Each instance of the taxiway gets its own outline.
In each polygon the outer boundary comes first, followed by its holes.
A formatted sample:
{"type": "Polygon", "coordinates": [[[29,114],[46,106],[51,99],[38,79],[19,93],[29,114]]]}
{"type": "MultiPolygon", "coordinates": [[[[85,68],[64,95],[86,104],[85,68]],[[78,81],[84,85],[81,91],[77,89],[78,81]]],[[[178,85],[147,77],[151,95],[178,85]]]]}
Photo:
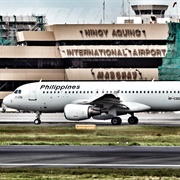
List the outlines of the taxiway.
{"type": "Polygon", "coordinates": [[[180,147],[130,147],[108,146],[0,146],[0,167],[70,167],[80,167],[103,168],[180,168],[180,147]]]}

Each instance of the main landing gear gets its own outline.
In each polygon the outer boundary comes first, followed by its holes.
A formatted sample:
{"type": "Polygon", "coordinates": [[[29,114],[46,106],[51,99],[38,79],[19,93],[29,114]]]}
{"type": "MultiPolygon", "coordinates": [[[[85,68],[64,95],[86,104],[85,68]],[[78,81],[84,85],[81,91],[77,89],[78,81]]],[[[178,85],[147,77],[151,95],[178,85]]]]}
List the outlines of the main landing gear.
{"type": "Polygon", "coordinates": [[[36,119],[34,120],[34,124],[37,125],[41,124],[41,122],[40,117],[42,113],[38,111],[36,113],[36,119]]]}
{"type": "MultiPolygon", "coordinates": [[[[132,114],[131,117],[128,118],[128,122],[130,125],[137,124],[138,124],[138,118],[132,114]]],[[[122,123],[122,119],[119,117],[113,117],[111,120],[111,124],[114,125],[120,125],[122,123]]]]}
{"type": "Polygon", "coordinates": [[[119,117],[113,117],[111,120],[111,124],[114,125],[120,125],[122,123],[122,119],[119,117]]]}
{"type": "Polygon", "coordinates": [[[128,118],[128,122],[130,125],[137,124],[138,124],[138,118],[134,116],[132,116],[128,118]]]}

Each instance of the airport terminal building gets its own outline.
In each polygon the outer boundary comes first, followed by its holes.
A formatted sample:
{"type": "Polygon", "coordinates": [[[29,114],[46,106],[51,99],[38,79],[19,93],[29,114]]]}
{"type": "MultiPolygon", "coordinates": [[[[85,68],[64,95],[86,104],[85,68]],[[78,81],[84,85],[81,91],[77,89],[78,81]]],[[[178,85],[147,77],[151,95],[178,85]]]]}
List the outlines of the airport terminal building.
{"type": "MultiPolygon", "coordinates": [[[[0,46],[0,88],[1,86],[0,97],[1,100],[8,94],[20,85],[27,83],[41,80],[46,81],[83,80],[147,80],[158,79],[158,68],[162,63],[162,59],[165,55],[167,50],[166,43],[168,35],[168,26],[167,22],[157,23],[162,17],[154,16],[150,16],[143,18],[142,14],[139,19],[138,15],[134,18],[127,17],[117,18],[117,24],[68,24],[46,25],[44,30],[20,30],[16,32],[16,45],[12,46],[0,46]]],[[[165,8],[164,5],[153,8],[158,9],[165,8]]],[[[138,8],[138,10],[146,8],[144,6],[138,8]]],[[[135,12],[138,13],[148,13],[144,11],[135,12]]],[[[161,10],[161,16],[163,15],[165,11],[161,10]]]]}

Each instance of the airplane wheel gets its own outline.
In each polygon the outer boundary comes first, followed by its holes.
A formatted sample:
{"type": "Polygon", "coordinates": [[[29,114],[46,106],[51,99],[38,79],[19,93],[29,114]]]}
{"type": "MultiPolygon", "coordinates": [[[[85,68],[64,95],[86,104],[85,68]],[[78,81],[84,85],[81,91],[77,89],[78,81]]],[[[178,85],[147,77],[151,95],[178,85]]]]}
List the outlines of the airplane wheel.
{"type": "Polygon", "coordinates": [[[130,116],[132,117],[129,117],[128,122],[130,124],[138,124],[138,118],[134,116],[130,116]]]}
{"type": "Polygon", "coordinates": [[[37,125],[41,124],[41,120],[37,119],[35,119],[34,122],[35,125],[37,125]]]}
{"type": "Polygon", "coordinates": [[[122,122],[121,118],[117,117],[113,117],[111,120],[111,124],[114,125],[120,125],[122,122]]]}

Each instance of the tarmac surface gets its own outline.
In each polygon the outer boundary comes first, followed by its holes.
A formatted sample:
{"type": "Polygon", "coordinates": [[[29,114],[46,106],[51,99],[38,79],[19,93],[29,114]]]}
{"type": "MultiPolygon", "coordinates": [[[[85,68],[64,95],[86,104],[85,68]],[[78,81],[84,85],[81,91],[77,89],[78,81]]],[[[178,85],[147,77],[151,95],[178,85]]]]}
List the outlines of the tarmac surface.
{"type": "Polygon", "coordinates": [[[0,146],[0,167],[63,167],[70,168],[75,167],[108,168],[180,168],[180,147],[130,147],[108,146],[0,146]]]}
{"type": "MultiPolygon", "coordinates": [[[[128,147],[110,146],[0,146],[0,167],[80,167],[103,168],[180,168],[180,147],[140,147],[132,146],[128,147]]],[[[170,126],[180,126],[180,113],[168,113],[140,113],[135,115],[139,118],[139,125],[147,125],[170,126]]],[[[49,113],[43,113],[42,116],[42,123],[40,126],[60,125],[61,126],[66,125],[70,125],[80,123],[89,123],[99,125],[111,125],[110,120],[106,121],[96,121],[92,119],[84,121],[77,122],[71,121],[67,121],[64,117],[62,113],[57,113],[53,114],[49,113]]],[[[35,113],[0,113],[0,125],[32,125],[35,118],[35,113]]],[[[122,116],[122,125],[128,125],[127,121],[128,115],[124,115],[126,116],[122,116]]]]}
{"type": "MultiPolygon", "coordinates": [[[[138,125],[157,125],[180,126],[180,113],[178,112],[169,112],[165,113],[136,113],[135,116],[139,117],[139,121],[138,125]]],[[[64,113],[43,113],[41,116],[42,125],[50,125],[50,124],[63,125],[82,123],[84,124],[86,123],[90,124],[88,123],[99,125],[111,125],[111,121],[109,120],[95,120],[91,118],[91,119],[80,121],[72,121],[66,120],[63,114],[64,113]]],[[[0,124],[18,123],[22,124],[27,123],[33,124],[36,117],[36,113],[0,113],[0,124]]],[[[122,125],[128,125],[128,124],[127,120],[130,115],[119,116],[122,118],[122,125]]]]}

